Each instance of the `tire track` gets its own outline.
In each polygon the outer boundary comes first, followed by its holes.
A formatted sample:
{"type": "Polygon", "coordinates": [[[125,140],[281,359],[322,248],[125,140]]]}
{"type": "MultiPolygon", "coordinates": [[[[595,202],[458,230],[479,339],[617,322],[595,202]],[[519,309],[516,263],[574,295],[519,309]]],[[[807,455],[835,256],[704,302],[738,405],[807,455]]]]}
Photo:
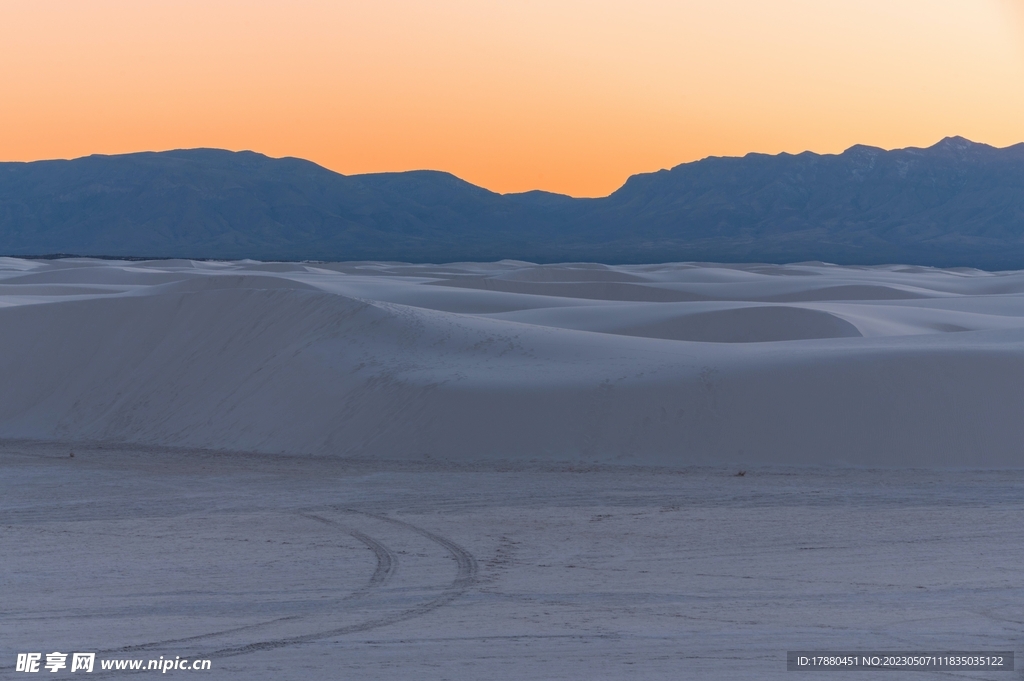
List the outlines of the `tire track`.
{"type": "Polygon", "coordinates": [[[203,634],[182,638],[132,645],[114,649],[96,650],[97,654],[122,653],[137,652],[160,648],[174,644],[191,643],[215,637],[262,627],[281,622],[298,619],[299,615],[292,615],[254,624],[203,634]]]}
{"type": "Polygon", "coordinates": [[[468,551],[451,540],[409,523],[385,516],[351,509],[344,509],[349,513],[354,513],[374,518],[409,529],[437,543],[446,548],[457,564],[457,576],[449,589],[460,589],[465,592],[477,579],[478,567],[475,557],[468,551]]]}
{"type": "MultiPolygon", "coordinates": [[[[224,658],[280,648],[340,636],[367,631],[422,616],[452,602],[467,591],[476,582],[478,569],[476,559],[469,551],[447,538],[406,522],[381,515],[349,509],[334,508],[336,510],[370,517],[408,529],[444,547],[456,562],[457,570],[454,580],[435,598],[395,614],[320,632],[264,641],[220,650],[210,653],[210,657],[224,658]]],[[[330,524],[335,524],[326,519],[320,519],[330,524]]]]}
{"type": "MultiPolygon", "coordinates": [[[[384,545],[371,537],[357,530],[345,526],[335,521],[317,515],[305,513],[298,513],[302,517],[317,521],[334,527],[338,527],[368,547],[374,552],[376,559],[376,568],[366,587],[355,593],[361,593],[368,589],[383,586],[396,571],[398,564],[397,556],[384,545]]],[[[354,593],[347,598],[354,597],[354,593]]]]}
{"type": "MultiPolygon", "coordinates": [[[[342,525],[332,520],[308,513],[298,513],[299,516],[335,527],[339,527],[347,534],[358,540],[374,552],[376,560],[376,567],[366,586],[346,596],[346,600],[365,594],[369,590],[382,586],[391,578],[397,568],[398,563],[397,556],[383,544],[362,532],[342,525]]],[[[178,644],[191,644],[226,635],[263,627],[278,623],[299,619],[298,614],[249,625],[181,638],[139,644],[112,649],[101,650],[97,653],[122,653],[141,652],[178,644]]]]}

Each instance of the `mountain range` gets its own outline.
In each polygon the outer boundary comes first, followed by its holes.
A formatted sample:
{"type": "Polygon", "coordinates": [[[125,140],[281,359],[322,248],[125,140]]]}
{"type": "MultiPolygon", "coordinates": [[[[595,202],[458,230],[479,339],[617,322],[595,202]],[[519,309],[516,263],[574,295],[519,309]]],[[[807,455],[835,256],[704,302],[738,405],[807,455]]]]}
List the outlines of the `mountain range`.
{"type": "Polygon", "coordinates": [[[814,260],[863,265],[890,263],[1006,269],[1024,268],[1024,143],[1002,149],[951,136],[928,148],[887,150],[859,145],[835,155],[813,153],[711,157],[652,173],[634,175],[608,197],[582,199],[539,191],[501,195],[435,170],[345,176],[298,158],[272,158],[252,152],[199,149],[0,164],[0,254],[18,256],[65,254],[98,256],[286,260],[392,260],[413,262],[516,259],[538,262],[581,261],[620,263],[680,261],[787,262],[814,260]]]}

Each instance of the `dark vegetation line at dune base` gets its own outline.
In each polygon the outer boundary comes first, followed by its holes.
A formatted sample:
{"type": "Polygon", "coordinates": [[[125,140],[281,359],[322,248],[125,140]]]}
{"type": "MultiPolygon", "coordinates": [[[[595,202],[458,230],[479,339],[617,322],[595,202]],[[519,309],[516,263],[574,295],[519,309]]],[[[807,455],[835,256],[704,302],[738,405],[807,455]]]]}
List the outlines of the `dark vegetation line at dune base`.
{"type": "Polygon", "coordinates": [[[199,149],[24,163],[0,163],[0,253],[12,256],[60,257],[64,254],[139,259],[157,258],[431,262],[521,260],[540,263],[586,261],[620,264],[680,261],[777,263],[815,261],[860,265],[896,263],[989,269],[1024,269],[1024,143],[1001,149],[953,137],[926,149],[912,148],[890,151],[859,145],[839,154],[749,154],[741,158],[714,157],[631,178],[607,198],[581,199],[539,191],[501,195],[473,185],[445,172],[421,171],[345,176],[298,158],[273,159],[257,153],[199,149]]]}

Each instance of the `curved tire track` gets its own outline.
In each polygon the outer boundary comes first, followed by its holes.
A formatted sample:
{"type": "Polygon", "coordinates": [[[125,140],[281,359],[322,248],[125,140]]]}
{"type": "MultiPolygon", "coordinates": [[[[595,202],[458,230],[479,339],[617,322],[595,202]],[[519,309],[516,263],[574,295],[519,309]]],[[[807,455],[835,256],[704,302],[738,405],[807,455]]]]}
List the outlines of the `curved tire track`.
{"type": "Polygon", "coordinates": [[[344,509],[350,513],[356,513],[394,524],[413,531],[437,543],[446,548],[457,564],[457,575],[450,588],[460,588],[463,592],[467,589],[476,581],[478,570],[477,561],[471,553],[451,540],[409,523],[385,516],[349,509],[344,509]]]}
{"type": "Polygon", "coordinates": [[[397,568],[398,562],[397,556],[383,544],[369,536],[357,530],[345,526],[332,520],[314,514],[298,513],[302,517],[313,520],[332,526],[341,528],[345,532],[365,545],[374,552],[377,564],[375,570],[366,587],[355,594],[350,595],[349,598],[368,589],[384,585],[390,578],[397,568]]]}
{"type": "MultiPolygon", "coordinates": [[[[366,593],[368,590],[385,585],[397,568],[398,563],[397,556],[383,544],[368,535],[326,518],[308,513],[298,513],[299,516],[339,528],[372,550],[376,559],[376,569],[365,586],[345,598],[350,599],[366,593]]],[[[100,653],[120,653],[141,652],[184,643],[192,644],[225,635],[267,626],[278,623],[298,619],[299,615],[292,615],[254,624],[176,639],[158,641],[98,651],[100,653]]]]}
{"type": "MultiPolygon", "coordinates": [[[[444,547],[456,562],[457,568],[455,579],[435,598],[395,614],[320,632],[254,643],[215,651],[209,656],[230,657],[290,646],[349,634],[358,633],[419,617],[450,603],[467,591],[476,581],[478,568],[476,559],[470,552],[447,538],[406,522],[381,515],[349,509],[337,509],[346,512],[367,516],[408,529],[444,547]]],[[[315,517],[329,524],[335,524],[328,520],[315,517]]]]}
{"type": "Polygon", "coordinates": [[[132,645],[114,649],[97,650],[96,653],[124,653],[137,652],[156,649],[175,644],[192,643],[219,636],[262,627],[281,622],[298,619],[299,615],[292,615],[254,624],[182,638],[132,645]]]}

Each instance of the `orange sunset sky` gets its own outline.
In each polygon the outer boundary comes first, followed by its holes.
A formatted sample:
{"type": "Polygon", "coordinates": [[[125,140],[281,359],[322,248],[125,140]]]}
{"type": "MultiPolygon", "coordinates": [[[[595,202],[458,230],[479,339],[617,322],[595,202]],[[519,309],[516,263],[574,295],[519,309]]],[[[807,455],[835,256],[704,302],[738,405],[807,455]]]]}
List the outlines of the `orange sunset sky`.
{"type": "Polygon", "coordinates": [[[184,0],[0,0],[0,160],[28,160],[205,146],[303,157],[345,174],[425,168],[443,169],[500,193],[538,188],[581,196],[605,195],[621,185],[627,177],[711,155],[812,151],[833,153],[859,142],[883,147],[926,146],[949,134],[1002,146],[1024,141],[1024,0],[557,0],[501,2],[461,0],[285,1],[184,0]]]}

